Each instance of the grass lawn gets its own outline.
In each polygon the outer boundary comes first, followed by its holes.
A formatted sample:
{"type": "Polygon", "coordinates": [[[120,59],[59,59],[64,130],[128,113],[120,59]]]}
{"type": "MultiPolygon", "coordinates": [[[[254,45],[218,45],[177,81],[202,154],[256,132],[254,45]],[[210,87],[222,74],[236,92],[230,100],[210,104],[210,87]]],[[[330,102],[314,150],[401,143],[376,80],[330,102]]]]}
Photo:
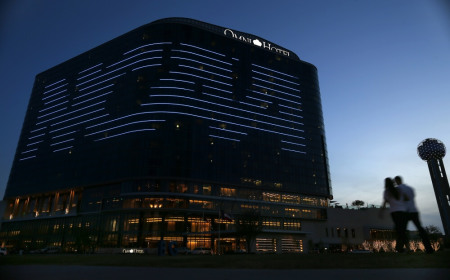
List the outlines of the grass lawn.
{"type": "Polygon", "coordinates": [[[48,264],[57,265],[83,265],[106,266],[137,266],[160,267],[186,267],[209,268],[224,268],[271,269],[333,269],[340,268],[344,269],[357,268],[450,268],[450,251],[441,251],[430,255],[422,253],[401,254],[389,253],[354,254],[283,254],[279,255],[271,254],[254,254],[211,256],[170,256],[138,255],[127,255],[123,254],[111,255],[96,254],[88,255],[11,255],[0,257],[0,265],[44,265],[48,264]]]}

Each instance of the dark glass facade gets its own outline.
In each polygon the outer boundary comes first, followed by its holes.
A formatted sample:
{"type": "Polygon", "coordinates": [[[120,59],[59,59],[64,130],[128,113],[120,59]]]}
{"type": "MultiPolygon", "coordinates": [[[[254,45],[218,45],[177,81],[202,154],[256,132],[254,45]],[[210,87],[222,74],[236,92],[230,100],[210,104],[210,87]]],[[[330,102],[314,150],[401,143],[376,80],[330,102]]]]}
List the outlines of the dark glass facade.
{"type": "Polygon", "coordinates": [[[10,246],[28,248],[44,246],[61,246],[65,251],[87,246],[82,237],[88,235],[95,248],[154,248],[159,240],[175,241],[189,247],[212,247],[215,251],[220,237],[222,251],[237,250],[245,237],[240,232],[240,226],[249,215],[258,217],[257,251],[301,251],[304,234],[301,230],[301,220],[324,220],[331,191],[317,71],[313,65],[302,61],[292,52],[257,36],[188,19],[170,18],[145,25],[37,75],[22,130],[4,199],[8,204],[4,217],[0,239],[10,246]],[[234,216],[231,221],[219,217],[222,210],[234,216]]]}

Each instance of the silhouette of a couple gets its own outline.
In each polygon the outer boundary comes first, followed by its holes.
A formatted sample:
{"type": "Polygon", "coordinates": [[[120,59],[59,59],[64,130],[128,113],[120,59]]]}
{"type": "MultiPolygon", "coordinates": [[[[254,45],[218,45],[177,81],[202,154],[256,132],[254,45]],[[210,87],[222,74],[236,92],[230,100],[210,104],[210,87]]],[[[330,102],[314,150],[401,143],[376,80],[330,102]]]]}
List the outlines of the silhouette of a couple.
{"type": "Polygon", "coordinates": [[[427,233],[421,224],[419,217],[419,213],[416,206],[414,197],[415,197],[413,188],[405,184],[400,176],[396,176],[393,181],[390,177],[385,179],[385,189],[383,195],[384,201],[381,210],[385,209],[387,203],[389,204],[390,213],[395,226],[395,230],[397,235],[395,248],[397,252],[405,252],[405,247],[408,249],[409,242],[406,230],[408,222],[412,221],[416,227],[422,240],[424,246],[427,253],[433,253],[434,251],[432,247],[427,233]]]}

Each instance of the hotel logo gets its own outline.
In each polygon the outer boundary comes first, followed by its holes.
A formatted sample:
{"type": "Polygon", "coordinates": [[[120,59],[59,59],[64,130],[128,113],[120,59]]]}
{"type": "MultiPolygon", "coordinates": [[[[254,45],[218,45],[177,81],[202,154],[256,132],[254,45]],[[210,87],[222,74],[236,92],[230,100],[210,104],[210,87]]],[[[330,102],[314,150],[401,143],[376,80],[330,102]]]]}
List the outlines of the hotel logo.
{"type": "Polygon", "coordinates": [[[256,46],[262,48],[267,49],[273,52],[284,55],[289,57],[290,55],[289,51],[279,48],[271,45],[273,44],[264,41],[257,38],[256,39],[247,37],[232,30],[227,28],[228,29],[224,29],[224,35],[230,37],[232,37],[239,40],[256,46]]]}

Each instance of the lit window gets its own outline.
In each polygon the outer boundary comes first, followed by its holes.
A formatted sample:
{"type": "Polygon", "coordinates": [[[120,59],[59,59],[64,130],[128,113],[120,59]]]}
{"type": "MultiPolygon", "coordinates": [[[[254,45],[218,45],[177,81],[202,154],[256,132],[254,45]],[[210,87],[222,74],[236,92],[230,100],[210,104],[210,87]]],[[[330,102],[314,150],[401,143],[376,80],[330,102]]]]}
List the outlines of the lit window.
{"type": "MultiPolygon", "coordinates": [[[[203,188],[203,194],[206,195],[210,195],[211,193],[212,187],[209,185],[204,185],[203,188]]],[[[211,161],[212,163],[212,160],[211,161]]]]}
{"type": "Polygon", "coordinates": [[[221,196],[229,196],[227,197],[235,196],[236,194],[236,189],[230,188],[226,188],[222,187],[221,189],[220,187],[220,192],[221,196]]]}

